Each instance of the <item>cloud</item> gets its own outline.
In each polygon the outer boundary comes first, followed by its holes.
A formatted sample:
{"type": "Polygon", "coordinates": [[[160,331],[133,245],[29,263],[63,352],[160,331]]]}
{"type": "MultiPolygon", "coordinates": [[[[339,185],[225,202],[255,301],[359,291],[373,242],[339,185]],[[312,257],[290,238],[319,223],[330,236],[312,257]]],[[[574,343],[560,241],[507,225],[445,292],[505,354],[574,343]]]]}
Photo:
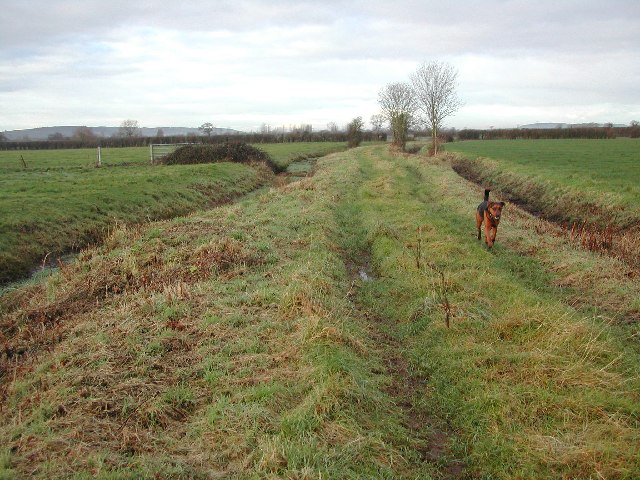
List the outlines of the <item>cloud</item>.
{"type": "Polygon", "coordinates": [[[250,128],[261,123],[314,123],[321,127],[330,121],[342,124],[361,114],[365,119],[377,111],[377,91],[391,81],[405,81],[422,61],[447,60],[459,69],[459,93],[466,105],[450,120],[453,125],[484,126],[500,122],[559,121],[572,115],[590,120],[625,122],[640,109],[635,87],[640,79],[640,46],[636,40],[640,25],[640,2],[581,0],[527,2],[515,0],[440,2],[412,0],[393,2],[366,0],[312,2],[291,0],[264,2],[253,0],[172,2],[143,0],[136,2],[87,0],[83,2],[31,0],[4,5],[0,25],[0,130],[62,123],[119,124],[123,118],[136,118],[144,125],[196,125],[208,121],[238,128],[250,128]]]}

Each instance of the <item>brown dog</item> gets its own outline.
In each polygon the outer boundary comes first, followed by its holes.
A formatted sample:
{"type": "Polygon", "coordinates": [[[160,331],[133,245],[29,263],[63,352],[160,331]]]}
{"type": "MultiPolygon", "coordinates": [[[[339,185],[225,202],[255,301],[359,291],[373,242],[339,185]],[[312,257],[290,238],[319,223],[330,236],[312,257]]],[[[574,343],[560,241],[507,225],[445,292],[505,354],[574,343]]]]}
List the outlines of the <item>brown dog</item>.
{"type": "Polygon", "coordinates": [[[481,228],[483,221],[485,224],[485,241],[488,247],[491,248],[495,242],[497,231],[501,216],[502,210],[505,205],[505,202],[489,202],[489,195],[490,189],[485,189],[484,200],[477,208],[476,215],[476,223],[479,241],[481,238],[481,228]]]}

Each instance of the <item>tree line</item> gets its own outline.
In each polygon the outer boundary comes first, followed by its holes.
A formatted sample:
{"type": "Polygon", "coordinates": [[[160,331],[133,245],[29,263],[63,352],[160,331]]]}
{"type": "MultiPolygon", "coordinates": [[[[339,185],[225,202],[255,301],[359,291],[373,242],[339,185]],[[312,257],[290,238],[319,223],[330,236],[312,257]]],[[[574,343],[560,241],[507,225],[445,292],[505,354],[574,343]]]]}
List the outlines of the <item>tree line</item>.
{"type": "MultiPolygon", "coordinates": [[[[23,141],[0,140],[0,150],[68,149],[106,147],[140,147],[152,144],[192,143],[211,144],[223,143],[228,141],[250,143],[281,143],[304,142],[347,142],[349,133],[337,131],[333,132],[329,131],[294,131],[281,133],[242,133],[230,135],[218,135],[204,136],[192,134],[188,135],[162,136],[101,137],[93,135],[80,138],[68,138],[30,141],[23,141]]],[[[359,133],[360,139],[365,141],[378,140],[384,140],[379,133],[364,131],[359,133]]]]}
{"type": "Polygon", "coordinates": [[[627,127],[587,127],[540,129],[492,129],[488,130],[474,129],[465,129],[458,131],[456,137],[460,140],[467,140],[526,139],[607,139],[621,137],[640,138],[640,127],[636,122],[627,127]]]}

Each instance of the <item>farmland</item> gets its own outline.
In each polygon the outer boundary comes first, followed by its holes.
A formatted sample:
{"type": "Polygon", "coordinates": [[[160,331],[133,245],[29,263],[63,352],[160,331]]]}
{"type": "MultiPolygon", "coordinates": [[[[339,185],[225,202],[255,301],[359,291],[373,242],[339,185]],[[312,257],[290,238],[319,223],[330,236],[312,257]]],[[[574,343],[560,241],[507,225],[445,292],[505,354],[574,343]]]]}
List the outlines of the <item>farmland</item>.
{"type": "Polygon", "coordinates": [[[640,140],[620,138],[608,140],[523,140],[513,141],[503,140],[458,142],[446,145],[446,151],[460,153],[466,160],[459,164],[473,177],[527,203],[534,209],[564,221],[582,221],[589,218],[584,214],[595,215],[596,221],[613,224],[618,227],[640,226],[640,140]]]}
{"type": "Polygon", "coordinates": [[[231,204],[198,211],[186,217],[113,229],[100,247],[89,249],[54,275],[1,296],[0,326],[4,344],[1,368],[0,476],[42,478],[212,478],[636,478],[640,471],[637,447],[640,440],[640,352],[639,348],[640,288],[632,269],[624,261],[576,247],[557,226],[508,204],[495,247],[490,251],[476,240],[473,213],[483,190],[457,176],[446,157],[435,159],[390,153],[384,145],[333,154],[318,161],[316,176],[266,189],[231,204]]]}
{"type": "MultiPolygon", "coordinates": [[[[226,201],[260,186],[266,181],[265,173],[243,165],[222,164],[173,167],[149,166],[149,151],[147,147],[102,149],[102,168],[94,168],[96,161],[96,149],[0,151],[0,209],[3,213],[0,223],[0,282],[5,282],[25,274],[36,262],[40,262],[48,253],[52,257],[103,238],[116,223],[134,223],[184,214],[197,208],[226,201]]],[[[311,144],[261,145],[279,165],[285,166],[300,158],[320,155],[343,148],[343,143],[311,144]]]]}

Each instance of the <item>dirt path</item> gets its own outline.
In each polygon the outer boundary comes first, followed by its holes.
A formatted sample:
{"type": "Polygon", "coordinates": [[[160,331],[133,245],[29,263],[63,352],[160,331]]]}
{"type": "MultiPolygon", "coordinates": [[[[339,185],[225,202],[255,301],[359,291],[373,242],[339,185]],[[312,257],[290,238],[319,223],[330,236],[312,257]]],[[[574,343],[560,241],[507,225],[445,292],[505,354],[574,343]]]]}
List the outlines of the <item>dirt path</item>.
{"type": "Polygon", "coordinates": [[[367,255],[362,255],[359,262],[348,265],[351,283],[348,297],[353,305],[354,317],[361,318],[366,325],[373,344],[377,346],[377,352],[386,370],[377,373],[389,377],[390,381],[384,390],[393,399],[395,404],[401,411],[404,418],[404,426],[410,434],[412,448],[419,452],[422,461],[431,463],[436,467],[443,479],[453,479],[462,478],[465,470],[465,465],[460,461],[451,458],[450,446],[452,434],[444,422],[428,412],[420,403],[420,397],[426,389],[429,380],[413,371],[404,351],[405,348],[401,341],[392,334],[394,326],[391,321],[363,306],[358,299],[358,292],[366,282],[375,282],[375,277],[368,271],[369,259],[367,255]]]}

